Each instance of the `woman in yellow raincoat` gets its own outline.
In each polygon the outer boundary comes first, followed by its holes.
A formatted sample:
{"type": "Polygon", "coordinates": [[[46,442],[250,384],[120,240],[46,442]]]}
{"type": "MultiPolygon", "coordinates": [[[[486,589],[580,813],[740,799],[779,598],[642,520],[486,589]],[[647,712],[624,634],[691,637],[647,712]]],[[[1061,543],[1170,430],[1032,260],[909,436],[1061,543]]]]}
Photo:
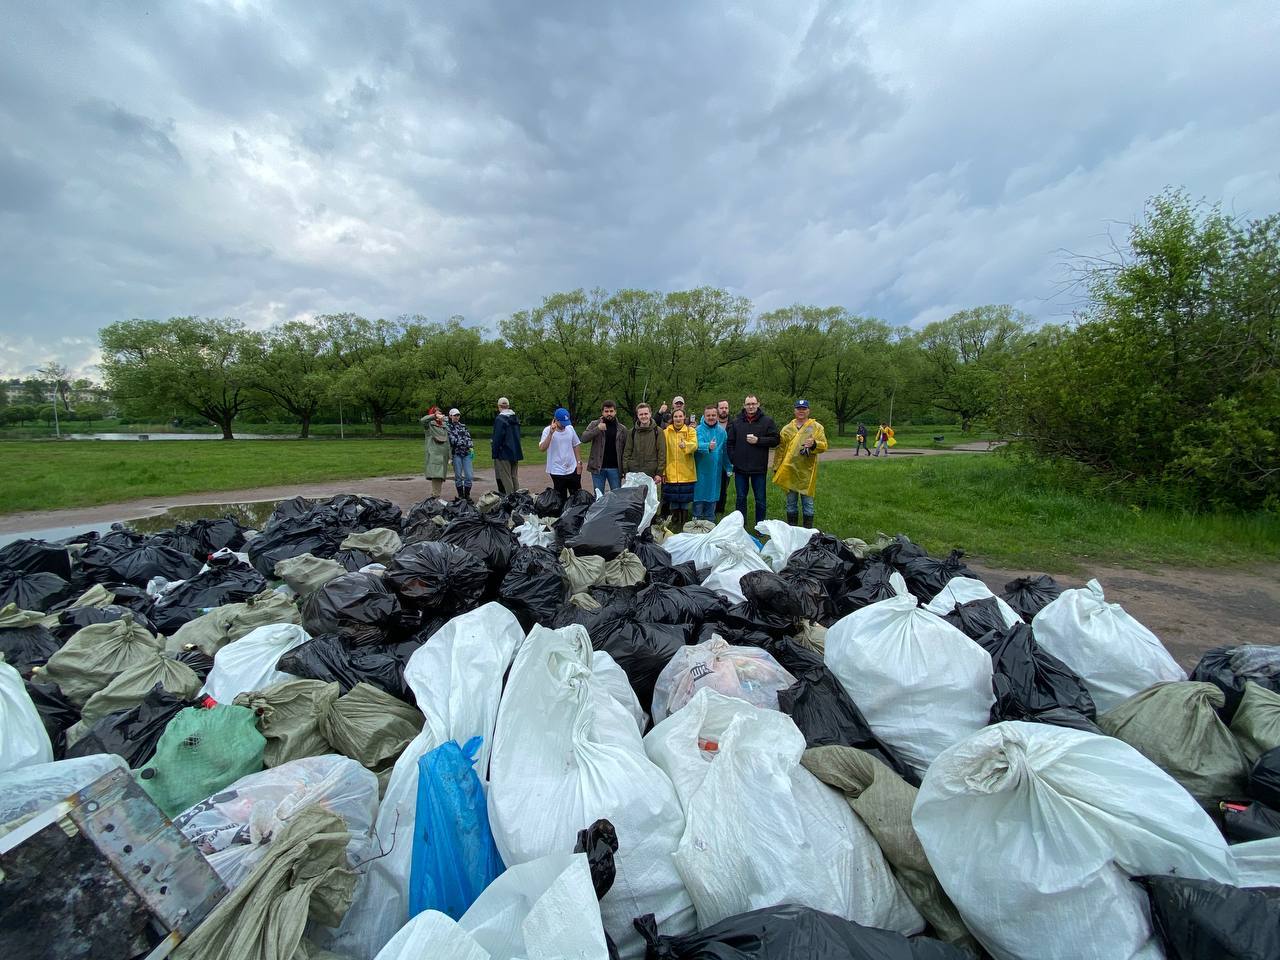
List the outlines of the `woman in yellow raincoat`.
{"type": "Polygon", "coordinates": [[[773,482],[786,490],[786,521],[795,526],[802,511],[804,527],[810,528],[814,526],[817,456],[829,449],[823,426],[809,416],[809,402],[800,398],[795,405],[795,418],[781,430],[779,444],[775,451],[773,482]]]}
{"type": "Polygon", "coordinates": [[[681,407],[672,412],[672,421],[663,431],[666,453],[666,471],[663,477],[662,493],[668,515],[675,530],[679,532],[688,520],[697,475],[695,458],[698,442],[695,428],[685,422],[685,413],[681,407]]]}

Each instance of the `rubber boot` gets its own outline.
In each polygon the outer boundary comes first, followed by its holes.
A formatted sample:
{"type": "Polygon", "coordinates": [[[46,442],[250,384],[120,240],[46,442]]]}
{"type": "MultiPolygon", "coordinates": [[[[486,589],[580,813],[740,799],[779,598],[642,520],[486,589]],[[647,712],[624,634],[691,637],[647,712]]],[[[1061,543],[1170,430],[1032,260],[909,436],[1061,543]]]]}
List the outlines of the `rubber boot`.
{"type": "Polygon", "coordinates": [[[472,485],[468,484],[462,488],[462,499],[469,501],[471,500],[471,493],[472,485]]]}
{"type": "Polygon", "coordinates": [[[786,512],[786,523],[789,525],[794,526],[798,525],[798,514],[793,512],[786,512]]]}
{"type": "Polygon", "coordinates": [[[814,517],[810,516],[805,516],[803,519],[803,524],[804,528],[810,529],[814,527],[814,517]]]}

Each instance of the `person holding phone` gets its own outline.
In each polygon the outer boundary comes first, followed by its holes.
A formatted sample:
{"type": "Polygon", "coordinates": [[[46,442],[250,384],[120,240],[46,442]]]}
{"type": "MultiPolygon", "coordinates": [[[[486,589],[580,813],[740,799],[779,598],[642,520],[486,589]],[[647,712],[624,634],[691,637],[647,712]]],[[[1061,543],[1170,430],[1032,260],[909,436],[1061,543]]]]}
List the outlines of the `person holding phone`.
{"type": "Polygon", "coordinates": [[[425,434],[424,476],[430,482],[431,496],[439,499],[450,460],[449,449],[449,438],[444,414],[437,406],[432,405],[425,416],[419,419],[425,434]]]}
{"type": "Polygon", "coordinates": [[[573,427],[569,413],[564,407],[556,409],[552,421],[542,432],[539,449],[548,454],[546,470],[556,491],[565,498],[581,489],[580,477],[582,466],[579,450],[581,441],[573,427]]]}

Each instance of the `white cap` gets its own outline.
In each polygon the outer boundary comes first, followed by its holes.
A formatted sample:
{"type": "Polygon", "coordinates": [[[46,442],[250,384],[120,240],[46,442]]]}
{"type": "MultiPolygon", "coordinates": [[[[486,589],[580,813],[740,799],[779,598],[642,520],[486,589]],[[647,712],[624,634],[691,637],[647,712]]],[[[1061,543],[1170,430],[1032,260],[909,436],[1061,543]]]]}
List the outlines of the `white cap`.
{"type": "Polygon", "coordinates": [[[449,411],[449,416],[460,415],[460,411],[456,408],[451,408],[449,411]]]}
{"type": "Polygon", "coordinates": [[[509,401],[507,397],[500,397],[497,402],[499,406],[503,406],[504,407],[509,406],[509,401]]]}
{"type": "Polygon", "coordinates": [[[677,396],[673,398],[673,403],[684,403],[685,401],[682,396],[677,396]]]}

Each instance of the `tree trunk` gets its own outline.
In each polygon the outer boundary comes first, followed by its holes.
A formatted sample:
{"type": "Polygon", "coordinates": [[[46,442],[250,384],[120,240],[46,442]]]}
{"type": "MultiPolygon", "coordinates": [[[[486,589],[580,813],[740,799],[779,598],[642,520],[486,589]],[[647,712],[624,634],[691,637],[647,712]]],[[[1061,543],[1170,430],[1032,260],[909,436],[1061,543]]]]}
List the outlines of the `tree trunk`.
{"type": "Polygon", "coordinates": [[[837,418],[837,435],[843,438],[846,434],[846,423],[848,422],[843,419],[837,418]]]}
{"type": "Polygon", "coordinates": [[[228,421],[221,424],[222,435],[221,439],[226,440],[231,440],[235,439],[233,433],[231,421],[228,421]]]}
{"type": "Polygon", "coordinates": [[[299,439],[308,439],[310,434],[311,416],[304,416],[301,419],[299,439]]]}

